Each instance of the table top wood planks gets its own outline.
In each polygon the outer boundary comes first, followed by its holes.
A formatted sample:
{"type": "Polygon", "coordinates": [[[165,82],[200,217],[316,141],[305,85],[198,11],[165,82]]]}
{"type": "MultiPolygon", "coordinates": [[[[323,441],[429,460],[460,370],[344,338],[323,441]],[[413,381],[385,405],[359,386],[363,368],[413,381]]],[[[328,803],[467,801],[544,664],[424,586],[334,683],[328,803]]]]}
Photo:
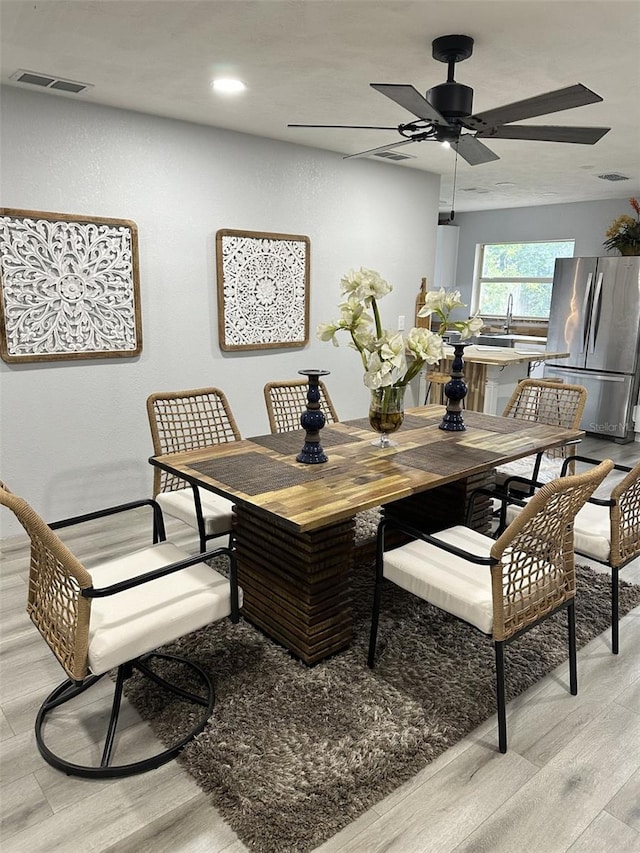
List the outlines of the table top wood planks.
{"type": "Polygon", "coordinates": [[[425,406],[407,410],[402,428],[392,436],[397,446],[384,451],[370,445],[374,435],[365,418],[324,427],[320,438],[329,462],[311,465],[296,462],[296,456],[304,441],[304,430],[274,435],[260,436],[204,449],[152,457],[150,462],[182,477],[189,482],[221,494],[238,503],[277,517],[279,524],[299,533],[310,531],[351,517],[361,510],[387,503],[473,475],[521,457],[580,438],[583,432],[473,412],[464,412],[466,431],[449,432],[438,429],[444,410],[443,406],[425,406]]]}

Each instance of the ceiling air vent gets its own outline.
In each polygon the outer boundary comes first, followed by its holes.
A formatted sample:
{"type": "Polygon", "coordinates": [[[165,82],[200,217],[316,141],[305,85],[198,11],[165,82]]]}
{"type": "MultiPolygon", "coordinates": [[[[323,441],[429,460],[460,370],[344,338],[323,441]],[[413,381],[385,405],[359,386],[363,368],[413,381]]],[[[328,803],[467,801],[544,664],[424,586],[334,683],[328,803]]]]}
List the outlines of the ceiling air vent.
{"type": "Polygon", "coordinates": [[[600,179],[613,182],[618,181],[624,181],[629,180],[629,177],[622,175],[618,173],[606,173],[608,174],[603,174],[596,176],[600,179]]]}
{"type": "Polygon", "coordinates": [[[397,161],[409,159],[415,159],[415,157],[411,155],[400,154],[392,151],[387,151],[383,152],[379,152],[373,155],[374,156],[386,159],[397,161]]]}
{"type": "Polygon", "coordinates": [[[19,70],[12,75],[10,79],[16,82],[76,94],[78,94],[92,87],[92,84],[88,84],[64,79],[49,75],[23,70],[19,70]]]}

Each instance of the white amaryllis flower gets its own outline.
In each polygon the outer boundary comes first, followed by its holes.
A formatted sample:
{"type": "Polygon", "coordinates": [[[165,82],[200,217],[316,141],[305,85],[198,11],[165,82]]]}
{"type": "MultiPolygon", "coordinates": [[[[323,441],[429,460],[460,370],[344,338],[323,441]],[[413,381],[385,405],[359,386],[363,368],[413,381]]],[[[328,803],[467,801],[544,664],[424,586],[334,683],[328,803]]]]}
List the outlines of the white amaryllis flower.
{"type": "Polygon", "coordinates": [[[463,328],[460,329],[461,337],[463,340],[476,334],[481,330],[484,324],[482,319],[477,313],[475,315],[462,323],[463,328]]]}
{"type": "Polygon", "coordinates": [[[377,351],[372,353],[369,359],[367,370],[364,376],[364,382],[365,386],[372,390],[397,384],[402,377],[404,371],[404,367],[398,367],[391,361],[383,360],[377,351]]]}
{"type": "Polygon", "coordinates": [[[423,327],[419,328],[415,327],[409,331],[407,338],[407,350],[412,353],[416,359],[428,364],[434,364],[444,357],[444,345],[441,336],[423,327]]]}
{"type": "Polygon", "coordinates": [[[459,290],[446,292],[444,287],[437,291],[428,291],[425,296],[425,303],[418,313],[418,317],[424,317],[434,313],[442,314],[448,317],[451,311],[457,308],[466,306],[461,300],[461,295],[459,290]]]}
{"type": "Polygon", "coordinates": [[[377,271],[361,268],[357,271],[352,270],[340,280],[343,292],[352,294],[366,303],[364,304],[370,304],[371,299],[379,299],[390,292],[392,288],[380,275],[377,271]]]}
{"type": "Polygon", "coordinates": [[[335,336],[336,331],[341,327],[337,324],[333,323],[325,323],[323,324],[319,324],[317,328],[317,335],[320,340],[326,342],[331,341],[335,347],[339,346],[338,342],[335,336]]]}
{"type": "Polygon", "coordinates": [[[349,345],[362,351],[373,352],[376,348],[377,337],[370,328],[366,328],[362,327],[356,331],[349,345]]]}
{"type": "Polygon", "coordinates": [[[392,334],[385,332],[381,338],[375,341],[375,348],[369,358],[363,384],[372,389],[393,385],[401,381],[405,373],[407,365],[406,363],[405,344],[403,337],[400,333],[392,334]]]}
{"type": "Polygon", "coordinates": [[[378,342],[380,355],[383,360],[391,362],[395,367],[402,367],[406,365],[405,344],[403,337],[401,333],[391,334],[385,332],[383,337],[378,342]]]}
{"type": "Polygon", "coordinates": [[[393,289],[376,271],[362,268],[357,271],[351,271],[341,279],[341,291],[348,298],[340,304],[341,318],[336,322],[317,326],[318,337],[337,346],[336,331],[344,331],[350,334],[350,346],[359,353],[365,370],[364,384],[372,390],[390,386],[404,386],[416,376],[425,364],[433,364],[444,357],[442,335],[449,329],[456,329],[464,339],[479,331],[483,324],[478,314],[466,321],[450,321],[449,316],[451,311],[464,305],[460,300],[460,291],[447,292],[443,289],[426,294],[425,306],[419,311],[419,316],[435,315],[441,320],[437,334],[425,328],[412,328],[405,341],[401,333],[391,333],[383,330],[377,301],[393,289]],[[370,308],[373,316],[366,312],[370,308]]]}
{"type": "Polygon", "coordinates": [[[340,327],[349,329],[355,332],[364,327],[369,328],[373,322],[371,317],[365,313],[365,308],[363,304],[356,296],[352,294],[347,301],[340,304],[339,306],[341,313],[340,327]]]}

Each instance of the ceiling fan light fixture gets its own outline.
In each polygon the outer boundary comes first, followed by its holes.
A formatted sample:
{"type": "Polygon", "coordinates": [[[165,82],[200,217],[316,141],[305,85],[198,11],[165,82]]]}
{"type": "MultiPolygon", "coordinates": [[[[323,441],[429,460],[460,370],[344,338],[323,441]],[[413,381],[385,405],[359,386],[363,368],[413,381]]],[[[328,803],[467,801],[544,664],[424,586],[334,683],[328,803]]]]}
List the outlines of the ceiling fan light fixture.
{"type": "Polygon", "coordinates": [[[217,78],[212,81],[212,89],[216,92],[224,94],[238,94],[246,90],[246,85],[240,80],[236,78],[217,78]]]}

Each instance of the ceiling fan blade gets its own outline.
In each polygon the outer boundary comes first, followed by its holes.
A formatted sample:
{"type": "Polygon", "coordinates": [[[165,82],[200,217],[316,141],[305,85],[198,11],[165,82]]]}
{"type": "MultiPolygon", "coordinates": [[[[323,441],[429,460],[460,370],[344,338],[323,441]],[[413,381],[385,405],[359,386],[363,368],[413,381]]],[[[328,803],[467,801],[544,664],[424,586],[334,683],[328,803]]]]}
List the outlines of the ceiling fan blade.
{"type": "Polygon", "coordinates": [[[484,131],[478,131],[477,136],[487,138],[544,141],[584,144],[596,144],[611,128],[584,127],[540,126],[511,125],[504,126],[484,131]]]}
{"type": "Polygon", "coordinates": [[[499,126],[513,122],[602,101],[602,97],[593,92],[581,84],[575,85],[543,94],[477,114],[463,120],[464,125],[472,129],[479,130],[499,126]]]}
{"type": "Polygon", "coordinates": [[[371,83],[370,86],[385,95],[392,100],[415,115],[419,118],[445,126],[449,126],[449,124],[442,114],[437,110],[410,84],[385,84],[371,83]]]}
{"type": "Polygon", "coordinates": [[[361,157],[368,155],[393,149],[418,141],[413,139],[405,139],[407,140],[400,141],[353,154],[344,156],[343,159],[347,159],[361,157]]]}
{"type": "Polygon", "coordinates": [[[452,146],[466,162],[473,166],[489,162],[500,159],[496,154],[474,136],[470,134],[466,134],[461,136],[457,142],[452,143],[452,146]]]}
{"type": "Polygon", "coordinates": [[[341,129],[339,128],[350,129],[365,129],[369,130],[373,129],[392,130],[398,130],[397,126],[363,126],[341,125],[327,125],[305,124],[288,124],[287,127],[308,128],[341,129]]]}

